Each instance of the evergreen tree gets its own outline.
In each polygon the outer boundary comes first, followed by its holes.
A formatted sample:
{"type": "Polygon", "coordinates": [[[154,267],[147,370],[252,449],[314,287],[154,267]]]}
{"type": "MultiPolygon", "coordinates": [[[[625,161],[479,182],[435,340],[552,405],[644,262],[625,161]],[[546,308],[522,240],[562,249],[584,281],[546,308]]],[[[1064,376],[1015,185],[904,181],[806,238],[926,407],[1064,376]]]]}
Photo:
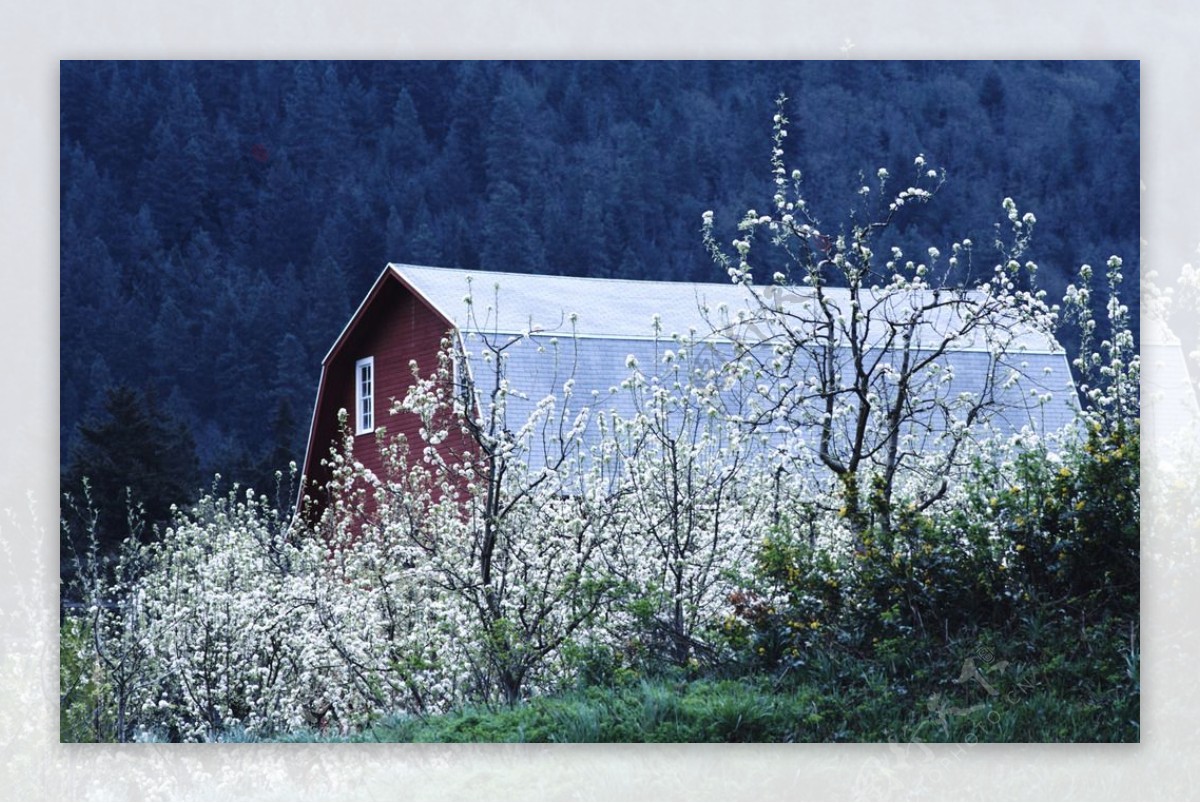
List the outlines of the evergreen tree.
{"type": "Polygon", "coordinates": [[[489,186],[507,183],[525,193],[540,187],[539,174],[542,168],[541,155],[545,144],[540,131],[547,116],[541,108],[536,90],[517,72],[506,73],[501,82],[500,91],[493,103],[485,136],[485,164],[489,186]]]}
{"type": "Polygon", "coordinates": [[[385,257],[388,261],[395,261],[400,259],[399,255],[403,253],[406,231],[403,218],[393,204],[389,208],[386,226],[385,257]]]}
{"type": "Polygon", "coordinates": [[[435,223],[427,205],[422,201],[418,207],[412,226],[413,232],[397,253],[404,255],[407,261],[417,264],[438,266],[444,264],[444,257],[439,238],[434,229],[435,223]]]}
{"type": "MultiPolygon", "coordinates": [[[[119,542],[130,534],[130,515],[141,519],[145,526],[140,532],[145,539],[154,527],[169,521],[171,505],[185,505],[195,498],[199,490],[199,475],[194,443],[187,425],[164,414],[150,398],[122,384],[108,390],[103,415],[90,418],[79,427],[80,440],[62,481],[63,491],[81,502],[84,497],[85,480],[97,515],[97,534],[101,550],[113,555],[119,542]]],[[[66,544],[67,548],[78,549],[81,544],[66,544]]]]}
{"type": "MultiPolygon", "coordinates": [[[[301,411],[304,418],[311,407],[319,374],[318,359],[311,359],[301,340],[290,332],[283,336],[275,350],[275,361],[272,397],[277,408],[285,403],[292,412],[301,411]]],[[[294,451],[299,444],[294,440],[284,442],[294,451]]]]}
{"type": "Polygon", "coordinates": [[[188,82],[182,85],[174,84],[165,108],[151,132],[147,156],[139,168],[140,197],[145,198],[153,214],[154,223],[168,244],[184,242],[193,229],[205,224],[205,206],[209,189],[209,169],[212,159],[209,128],[201,102],[193,85],[188,82]]]}
{"type": "Polygon", "coordinates": [[[431,150],[412,98],[407,88],[402,88],[393,106],[391,123],[384,141],[384,151],[382,155],[385,163],[401,176],[409,175],[425,165],[430,157],[431,150]]]}
{"type": "Polygon", "coordinates": [[[492,271],[545,272],[545,257],[543,245],[539,234],[533,227],[528,213],[516,188],[505,180],[492,185],[489,195],[483,230],[483,244],[481,250],[481,269],[492,271]]]}

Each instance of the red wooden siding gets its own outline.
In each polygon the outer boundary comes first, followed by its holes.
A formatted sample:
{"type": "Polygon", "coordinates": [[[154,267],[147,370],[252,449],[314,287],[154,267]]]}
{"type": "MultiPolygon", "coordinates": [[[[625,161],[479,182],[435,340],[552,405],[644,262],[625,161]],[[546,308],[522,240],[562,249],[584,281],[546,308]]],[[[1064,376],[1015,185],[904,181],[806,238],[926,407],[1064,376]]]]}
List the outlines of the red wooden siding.
{"type": "MultiPolygon", "coordinates": [[[[389,438],[399,433],[406,437],[414,454],[419,456],[422,446],[419,438],[420,418],[410,413],[390,414],[393,400],[402,400],[414,381],[409,362],[416,360],[421,376],[428,376],[436,370],[441,341],[452,327],[447,321],[411,291],[388,269],[325,362],[305,464],[308,492],[315,492],[319,503],[321,498],[319,490],[329,480],[329,472],[319,464],[339,438],[338,411],[344,408],[349,414],[349,427],[353,432],[356,409],[355,362],[366,357],[374,357],[374,426],[385,427],[389,438]]],[[[355,458],[382,479],[384,473],[374,433],[354,436],[355,458]]],[[[453,440],[453,449],[461,449],[463,444],[453,440]]]]}

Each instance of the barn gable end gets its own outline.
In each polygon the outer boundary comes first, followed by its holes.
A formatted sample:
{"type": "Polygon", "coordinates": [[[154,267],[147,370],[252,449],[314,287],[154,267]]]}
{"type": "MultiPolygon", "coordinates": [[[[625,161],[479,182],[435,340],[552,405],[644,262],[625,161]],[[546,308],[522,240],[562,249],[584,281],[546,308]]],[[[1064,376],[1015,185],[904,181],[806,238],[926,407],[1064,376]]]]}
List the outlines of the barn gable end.
{"type": "MultiPolygon", "coordinates": [[[[304,468],[306,490],[310,492],[323,487],[331,476],[321,462],[340,441],[339,409],[348,411],[350,429],[354,432],[357,403],[356,366],[366,358],[372,358],[373,429],[384,428],[389,437],[402,433],[411,444],[417,442],[421,420],[412,413],[390,413],[392,400],[402,400],[414,382],[410,363],[415,361],[422,376],[427,376],[436,370],[441,341],[454,327],[389,266],[380,276],[323,361],[321,379],[314,410],[304,468]]],[[[364,467],[381,476],[383,468],[374,433],[368,432],[354,435],[355,457],[364,467]]]]}

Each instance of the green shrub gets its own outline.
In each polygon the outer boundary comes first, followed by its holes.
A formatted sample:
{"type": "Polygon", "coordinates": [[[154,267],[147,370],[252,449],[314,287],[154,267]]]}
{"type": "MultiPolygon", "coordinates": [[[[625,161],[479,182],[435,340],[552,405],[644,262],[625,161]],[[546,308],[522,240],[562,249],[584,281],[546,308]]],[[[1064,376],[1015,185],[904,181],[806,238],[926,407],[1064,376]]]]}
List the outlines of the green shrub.
{"type": "Polygon", "coordinates": [[[60,741],[67,743],[110,741],[114,735],[112,692],[102,665],[91,646],[92,632],[86,618],[64,613],[60,626],[59,662],[60,676],[60,741]]]}

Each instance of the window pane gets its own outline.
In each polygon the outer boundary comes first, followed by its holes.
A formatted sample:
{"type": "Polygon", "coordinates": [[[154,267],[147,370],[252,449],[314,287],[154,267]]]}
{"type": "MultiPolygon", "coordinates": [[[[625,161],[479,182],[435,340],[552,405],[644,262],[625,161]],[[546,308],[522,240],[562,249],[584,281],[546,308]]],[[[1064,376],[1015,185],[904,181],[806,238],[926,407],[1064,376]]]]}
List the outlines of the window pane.
{"type": "Polygon", "coordinates": [[[374,422],[373,391],[373,358],[367,357],[357,362],[355,368],[356,394],[356,434],[362,435],[372,431],[374,422]]]}

